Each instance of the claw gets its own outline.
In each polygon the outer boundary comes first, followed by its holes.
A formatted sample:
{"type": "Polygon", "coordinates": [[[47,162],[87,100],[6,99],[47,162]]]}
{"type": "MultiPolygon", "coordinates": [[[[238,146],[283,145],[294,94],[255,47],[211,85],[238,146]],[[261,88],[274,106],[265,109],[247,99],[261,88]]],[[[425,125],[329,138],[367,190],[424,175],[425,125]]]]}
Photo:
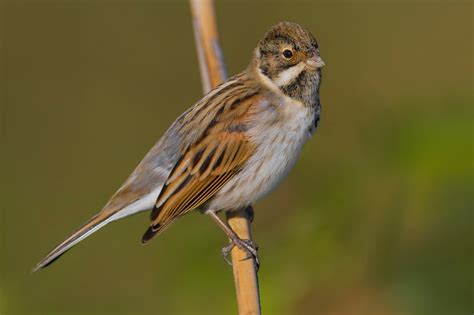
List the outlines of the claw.
{"type": "Polygon", "coordinates": [[[259,270],[260,262],[258,256],[258,246],[250,240],[237,238],[233,238],[227,246],[223,247],[221,252],[226,262],[231,266],[232,264],[228,257],[233,248],[236,246],[247,253],[247,257],[241,260],[253,259],[257,271],[259,270]]]}
{"type": "Polygon", "coordinates": [[[231,266],[232,266],[232,262],[229,258],[228,256],[229,256],[231,251],[235,245],[232,243],[230,243],[230,244],[222,248],[221,253],[225,261],[231,266]]]}
{"type": "MultiPolygon", "coordinates": [[[[258,257],[258,246],[250,240],[246,240],[240,239],[232,229],[224,222],[220,219],[216,212],[217,211],[207,210],[205,213],[211,217],[215,221],[231,240],[229,244],[223,248],[222,248],[221,252],[224,258],[228,264],[232,265],[232,264],[228,257],[232,249],[236,246],[247,253],[247,257],[242,260],[246,260],[252,258],[254,262],[257,271],[258,271],[260,264],[258,257]]],[[[253,218],[253,210],[251,206],[246,209],[248,217],[253,218]]]]}

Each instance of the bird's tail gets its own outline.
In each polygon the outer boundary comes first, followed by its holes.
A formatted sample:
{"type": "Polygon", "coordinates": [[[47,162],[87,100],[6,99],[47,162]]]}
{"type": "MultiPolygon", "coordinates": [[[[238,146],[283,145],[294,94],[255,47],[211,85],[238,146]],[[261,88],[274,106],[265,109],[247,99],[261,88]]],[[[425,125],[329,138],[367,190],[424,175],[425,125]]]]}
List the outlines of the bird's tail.
{"type": "Polygon", "coordinates": [[[105,226],[109,222],[113,221],[113,213],[107,212],[100,212],[94,216],[88,221],[84,224],[81,227],[53,249],[35,266],[32,272],[35,272],[44,268],[51,264],[63,254],[70,249],[75,245],[95,232],[105,226]]]}

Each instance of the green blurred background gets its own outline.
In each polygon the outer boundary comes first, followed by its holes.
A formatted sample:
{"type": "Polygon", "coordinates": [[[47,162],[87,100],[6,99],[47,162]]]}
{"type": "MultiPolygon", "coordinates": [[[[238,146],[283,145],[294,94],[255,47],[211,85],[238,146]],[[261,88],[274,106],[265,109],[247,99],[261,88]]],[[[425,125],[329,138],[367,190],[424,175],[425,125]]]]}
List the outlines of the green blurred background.
{"type": "MultiPolygon", "coordinates": [[[[317,133],[305,148],[293,172],[277,191],[256,205],[254,236],[260,247],[262,266],[259,276],[264,314],[379,315],[458,315],[473,313],[474,251],[473,214],[473,2],[315,2],[287,2],[252,1],[244,2],[219,1],[216,6],[222,44],[230,75],[239,72],[247,65],[252,49],[271,25],[282,20],[296,21],[308,27],[318,39],[326,65],[322,90],[323,117],[317,133]]],[[[175,118],[202,96],[188,2],[134,1],[12,1],[2,2],[0,14],[1,194],[0,315],[26,314],[236,314],[232,271],[218,253],[227,240],[210,219],[195,213],[185,217],[148,246],[141,246],[139,240],[149,222],[146,212],[107,226],[72,250],[50,268],[33,275],[29,271],[49,249],[98,210],[175,118]]]]}

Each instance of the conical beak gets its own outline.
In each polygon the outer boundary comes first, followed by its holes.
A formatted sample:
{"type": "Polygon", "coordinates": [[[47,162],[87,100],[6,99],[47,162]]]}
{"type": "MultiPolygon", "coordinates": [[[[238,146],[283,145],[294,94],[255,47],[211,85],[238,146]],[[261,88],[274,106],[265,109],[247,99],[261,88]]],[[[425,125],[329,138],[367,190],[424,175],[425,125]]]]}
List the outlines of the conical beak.
{"type": "Polygon", "coordinates": [[[306,60],[305,63],[308,67],[314,70],[321,68],[325,65],[325,63],[321,58],[321,57],[316,55],[316,56],[313,57],[306,60]]]}

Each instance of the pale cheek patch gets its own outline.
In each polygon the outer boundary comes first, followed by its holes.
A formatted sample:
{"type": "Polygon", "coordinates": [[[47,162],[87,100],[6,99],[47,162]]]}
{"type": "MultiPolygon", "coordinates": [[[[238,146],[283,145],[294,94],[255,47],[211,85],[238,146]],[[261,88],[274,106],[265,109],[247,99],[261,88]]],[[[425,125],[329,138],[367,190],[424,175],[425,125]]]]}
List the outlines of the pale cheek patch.
{"type": "Polygon", "coordinates": [[[304,62],[301,62],[283,71],[275,78],[274,83],[279,87],[287,85],[295,79],[297,78],[300,73],[304,70],[305,66],[304,62]]]}
{"type": "MultiPolygon", "coordinates": [[[[267,76],[262,73],[261,69],[259,69],[257,73],[263,84],[268,88],[274,92],[283,99],[283,103],[286,104],[296,104],[302,106],[304,105],[299,101],[295,100],[284,94],[274,81],[270,80],[267,76]]],[[[286,106],[283,107],[286,108],[286,106]]]]}

